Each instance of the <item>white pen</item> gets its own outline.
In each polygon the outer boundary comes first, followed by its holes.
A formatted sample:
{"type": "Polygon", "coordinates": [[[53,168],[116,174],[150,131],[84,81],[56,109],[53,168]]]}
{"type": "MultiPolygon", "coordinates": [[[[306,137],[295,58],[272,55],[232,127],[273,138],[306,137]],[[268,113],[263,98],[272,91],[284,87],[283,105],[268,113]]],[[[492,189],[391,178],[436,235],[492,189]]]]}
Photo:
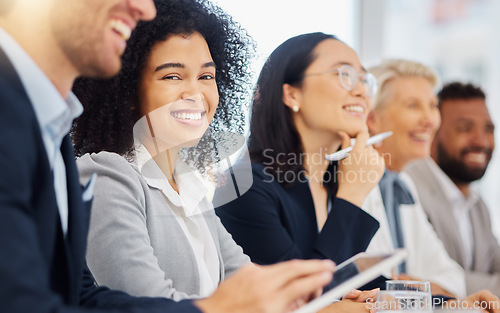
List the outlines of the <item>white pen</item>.
{"type": "MultiPolygon", "coordinates": [[[[332,154],[327,154],[325,157],[326,160],[333,161],[338,161],[343,159],[347,157],[350,152],[351,152],[353,147],[352,146],[345,149],[343,149],[332,154]]],[[[391,136],[394,133],[391,131],[387,131],[389,132],[384,132],[373,136],[368,139],[366,145],[367,146],[373,145],[380,142],[385,139],[391,136]]],[[[353,142],[352,145],[354,145],[353,142]]]]}

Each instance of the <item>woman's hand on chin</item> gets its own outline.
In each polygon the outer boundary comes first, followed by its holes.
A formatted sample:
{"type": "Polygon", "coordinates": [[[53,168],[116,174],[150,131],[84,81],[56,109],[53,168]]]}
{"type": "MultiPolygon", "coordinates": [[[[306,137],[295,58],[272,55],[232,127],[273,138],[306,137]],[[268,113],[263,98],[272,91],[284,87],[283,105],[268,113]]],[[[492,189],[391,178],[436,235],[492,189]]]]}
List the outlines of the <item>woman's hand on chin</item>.
{"type": "MultiPolygon", "coordinates": [[[[337,174],[339,185],[337,196],[358,206],[362,205],[366,197],[373,188],[377,185],[383,174],[385,167],[384,160],[372,146],[365,146],[370,134],[366,131],[360,131],[356,137],[356,142],[348,157],[340,161],[337,174]]],[[[342,139],[342,149],[350,147],[350,138],[348,134],[344,132],[338,132],[342,139]]]]}

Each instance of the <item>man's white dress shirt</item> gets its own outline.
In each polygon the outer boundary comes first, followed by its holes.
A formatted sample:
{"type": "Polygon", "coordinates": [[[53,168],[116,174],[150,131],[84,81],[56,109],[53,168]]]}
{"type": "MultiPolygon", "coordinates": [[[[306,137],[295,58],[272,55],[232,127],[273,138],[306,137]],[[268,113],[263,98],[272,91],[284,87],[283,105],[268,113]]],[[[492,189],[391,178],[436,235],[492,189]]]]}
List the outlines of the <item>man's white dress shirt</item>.
{"type": "Polygon", "coordinates": [[[473,261],[474,249],[474,240],[472,227],[470,219],[470,212],[479,200],[479,195],[470,187],[469,196],[466,198],[455,184],[438,166],[435,162],[429,162],[429,165],[435,176],[438,179],[446,197],[453,208],[453,214],[459,228],[461,239],[465,252],[465,259],[464,270],[471,270],[473,261]]]}

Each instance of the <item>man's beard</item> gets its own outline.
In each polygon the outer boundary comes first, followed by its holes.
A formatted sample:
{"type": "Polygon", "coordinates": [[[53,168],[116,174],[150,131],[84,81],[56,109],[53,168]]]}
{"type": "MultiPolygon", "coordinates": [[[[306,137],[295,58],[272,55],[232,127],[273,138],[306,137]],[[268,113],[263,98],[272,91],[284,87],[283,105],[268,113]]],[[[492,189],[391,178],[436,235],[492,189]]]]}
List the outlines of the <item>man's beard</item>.
{"type": "Polygon", "coordinates": [[[492,155],[492,150],[478,147],[469,147],[460,151],[460,158],[455,158],[449,155],[442,144],[438,142],[437,145],[437,158],[436,162],[439,166],[454,182],[465,183],[470,183],[479,179],[482,178],[485,173],[492,155]],[[467,166],[463,160],[463,156],[469,152],[485,152],[487,155],[487,161],[485,166],[481,168],[477,167],[473,168],[467,166]]]}

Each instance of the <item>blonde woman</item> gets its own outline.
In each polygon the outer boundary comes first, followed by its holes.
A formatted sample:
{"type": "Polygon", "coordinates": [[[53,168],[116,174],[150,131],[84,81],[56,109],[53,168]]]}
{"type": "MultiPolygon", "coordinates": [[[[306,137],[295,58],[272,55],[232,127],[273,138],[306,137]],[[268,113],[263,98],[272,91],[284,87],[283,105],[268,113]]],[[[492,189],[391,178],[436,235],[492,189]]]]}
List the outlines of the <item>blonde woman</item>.
{"type": "Polygon", "coordinates": [[[419,202],[414,184],[406,174],[400,173],[405,166],[412,161],[429,155],[432,140],[440,124],[440,118],[435,90],[438,84],[438,77],[432,69],[420,63],[406,60],[391,60],[369,69],[377,78],[379,85],[379,92],[373,100],[373,107],[368,117],[367,122],[371,135],[392,130],[393,134],[376,148],[385,159],[386,170],[377,188],[372,191],[362,207],[379,221],[380,227],[367,249],[368,252],[387,252],[400,247],[406,248],[410,255],[404,265],[400,267],[399,279],[419,279],[431,281],[433,293],[451,296],[465,296],[465,287],[464,274],[460,266],[449,257],[442,243],[438,238],[427,218],[419,202]]]}

